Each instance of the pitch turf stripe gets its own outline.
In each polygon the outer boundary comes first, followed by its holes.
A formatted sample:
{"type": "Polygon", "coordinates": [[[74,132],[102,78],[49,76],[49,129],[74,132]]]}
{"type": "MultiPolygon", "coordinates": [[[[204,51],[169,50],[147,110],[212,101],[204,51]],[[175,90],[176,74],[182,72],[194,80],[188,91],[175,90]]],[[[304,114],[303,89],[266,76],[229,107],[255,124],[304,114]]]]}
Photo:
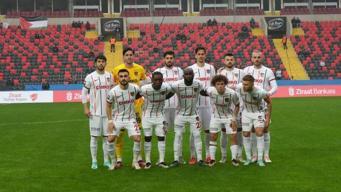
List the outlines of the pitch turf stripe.
{"type": "Polygon", "coordinates": [[[1,126],[16,125],[31,125],[48,124],[60,123],[75,122],[81,122],[87,120],[84,118],[80,119],[66,120],[47,121],[39,121],[25,122],[21,122],[5,123],[0,123],[0,128],[1,126]]]}

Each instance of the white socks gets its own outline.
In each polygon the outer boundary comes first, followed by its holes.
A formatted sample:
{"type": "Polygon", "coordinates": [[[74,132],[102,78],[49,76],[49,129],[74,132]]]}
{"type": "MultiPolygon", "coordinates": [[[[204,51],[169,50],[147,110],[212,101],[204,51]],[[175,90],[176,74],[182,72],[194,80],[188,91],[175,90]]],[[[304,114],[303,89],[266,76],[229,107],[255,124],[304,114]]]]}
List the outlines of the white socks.
{"type": "Polygon", "coordinates": [[[91,151],[92,162],[97,162],[97,137],[93,136],[91,136],[90,143],[90,153],[91,151]]]}
{"type": "Polygon", "coordinates": [[[263,160],[264,144],[264,136],[263,136],[258,137],[257,135],[257,145],[258,157],[258,161],[259,161],[263,160]]]}
{"type": "Polygon", "coordinates": [[[265,156],[269,156],[270,144],[270,132],[266,132],[268,133],[264,133],[264,154],[265,156]]]}
{"type": "Polygon", "coordinates": [[[251,141],[250,137],[247,137],[243,136],[243,142],[245,150],[247,160],[251,160],[251,141]]]}
{"type": "Polygon", "coordinates": [[[145,158],[146,162],[151,162],[151,153],[152,143],[150,142],[146,142],[145,140],[144,146],[145,158]]]}
{"type": "Polygon", "coordinates": [[[158,145],[159,159],[159,163],[162,162],[164,162],[165,154],[165,141],[158,141],[158,145]]]}
{"type": "Polygon", "coordinates": [[[251,147],[252,151],[252,156],[257,156],[257,141],[256,134],[251,132],[251,145],[252,149],[251,147]]]}
{"type": "Polygon", "coordinates": [[[221,150],[221,154],[222,158],[226,158],[227,156],[227,146],[228,140],[226,132],[221,132],[220,141],[221,150]]]}
{"type": "Polygon", "coordinates": [[[137,162],[138,160],[139,155],[140,157],[140,152],[141,148],[140,150],[141,147],[140,142],[138,142],[134,141],[133,150],[133,162],[137,162]]]}
{"type": "Polygon", "coordinates": [[[210,155],[211,160],[215,160],[215,155],[217,146],[217,142],[215,141],[210,141],[209,149],[210,155]]]}
{"type": "Polygon", "coordinates": [[[237,157],[238,145],[231,145],[230,147],[232,159],[237,159],[237,157]]]}

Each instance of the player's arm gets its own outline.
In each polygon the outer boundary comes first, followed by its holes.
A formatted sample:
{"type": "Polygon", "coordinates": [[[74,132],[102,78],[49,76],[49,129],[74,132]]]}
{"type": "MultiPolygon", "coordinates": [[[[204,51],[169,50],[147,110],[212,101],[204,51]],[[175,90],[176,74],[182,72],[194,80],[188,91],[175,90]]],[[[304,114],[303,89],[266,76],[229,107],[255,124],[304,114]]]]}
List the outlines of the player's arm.
{"type": "Polygon", "coordinates": [[[271,88],[268,92],[270,95],[276,94],[274,93],[277,91],[278,87],[275,77],[272,71],[273,70],[270,70],[269,81],[271,88]]]}
{"type": "Polygon", "coordinates": [[[265,122],[265,127],[266,129],[269,125],[271,117],[272,111],[272,103],[271,99],[269,95],[266,95],[265,99],[264,97],[264,100],[267,104],[267,110],[265,116],[266,117],[265,122]]]}
{"type": "Polygon", "coordinates": [[[168,99],[172,97],[175,93],[174,92],[170,92],[166,95],[166,99],[168,99]]]}
{"type": "Polygon", "coordinates": [[[209,95],[206,89],[202,89],[199,93],[201,94],[199,95],[205,96],[209,96],[209,95]]]}
{"type": "Polygon", "coordinates": [[[110,142],[114,141],[114,137],[113,132],[115,130],[115,126],[113,121],[112,112],[113,97],[111,93],[110,95],[110,91],[107,97],[106,108],[106,112],[108,120],[108,134],[109,132],[108,141],[110,142]]]}
{"type": "Polygon", "coordinates": [[[89,90],[90,84],[87,80],[87,77],[84,82],[84,85],[82,89],[82,93],[81,97],[84,111],[84,113],[87,117],[91,117],[92,114],[91,113],[89,109],[89,103],[87,99],[87,97],[89,90]]]}
{"type": "Polygon", "coordinates": [[[237,119],[240,109],[239,97],[238,96],[236,92],[233,96],[233,103],[235,107],[234,106],[234,110],[232,116],[232,126],[231,126],[234,131],[238,130],[237,129],[237,119]]]}

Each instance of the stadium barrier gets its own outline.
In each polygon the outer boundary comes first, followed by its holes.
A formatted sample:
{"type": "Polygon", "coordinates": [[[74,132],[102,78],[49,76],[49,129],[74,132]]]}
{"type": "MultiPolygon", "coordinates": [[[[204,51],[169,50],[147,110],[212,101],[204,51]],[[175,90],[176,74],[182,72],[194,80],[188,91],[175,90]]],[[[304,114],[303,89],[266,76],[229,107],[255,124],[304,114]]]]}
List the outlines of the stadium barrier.
{"type": "MultiPolygon", "coordinates": [[[[77,102],[81,102],[81,90],[67,90],[45,91],[6,91],[0,92],[0,104],[23,103],[58,103],[77,102]]],[[[271,97],[278,98],[282,98],[305,97],[313,97],[336,96],[341,96],[341,85],[284,85],[280,85],[275,95],[271,97]]]]}

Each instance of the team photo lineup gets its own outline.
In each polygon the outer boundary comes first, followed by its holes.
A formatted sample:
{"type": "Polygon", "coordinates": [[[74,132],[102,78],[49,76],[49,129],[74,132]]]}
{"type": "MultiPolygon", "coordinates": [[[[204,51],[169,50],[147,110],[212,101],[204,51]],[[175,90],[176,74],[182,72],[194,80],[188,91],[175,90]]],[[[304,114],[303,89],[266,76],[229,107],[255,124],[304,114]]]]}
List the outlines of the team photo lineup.
{"type": "Polygon", "coordinates": [[[217,162],[234,166],[247,166],[253,163],[261,167],[272,162],[270,158],[270,130],[272,107],[271,96],[277,91],[277,85],[273,70],[263,65],[264,57],[262,52],[258,50],[253,50],[250,58],[252,65],[242,69],[235,68],[236,61],[233,53],[226,53],[223,58],[224,66],[218,69],[213,65],[206,63],[207,48],[198,46],[194,51],[196,63],[186,68],[179,68],[175,62],[175,53],[171,51],[166,51],[163,56],[164,66],[147,75],[143,67],[134,62],[135,50],[128,47],[123,50],[123,64],[116,66],[112,72],[105,71],[107,60],[105,56],[99,54],[95,59],[95,70],[86,76],[82,92],[82,101],[85,115],[89,118],[90,138],[91,169],[98,169],[102,164],[97,161],[98,151],[98,141],[102,140],[103,154],[103,166],[111,170],[116,170],[127,164],[122,152],[123,148],[123,137],[128,136],[133,143],[132,152],[132,168],[138,170],[154,167],[167,168],[178,167],[186,164],[213,167],[217,162]],[[165,161],[166,139],[169,134],[174,134],[173,149],[174,157],[167,157],[171,162],[165,161]],[[151,162],[152,138],[157,139],[158,162],[151,162]],[[190,154],[184,154],[183,145],[189,146],[190,154]],[[184,143],[183,138],[187,133],[190,143],[184,143]],[[221,159],[216,159],[217,149],[220,149],[221,159]]]}

